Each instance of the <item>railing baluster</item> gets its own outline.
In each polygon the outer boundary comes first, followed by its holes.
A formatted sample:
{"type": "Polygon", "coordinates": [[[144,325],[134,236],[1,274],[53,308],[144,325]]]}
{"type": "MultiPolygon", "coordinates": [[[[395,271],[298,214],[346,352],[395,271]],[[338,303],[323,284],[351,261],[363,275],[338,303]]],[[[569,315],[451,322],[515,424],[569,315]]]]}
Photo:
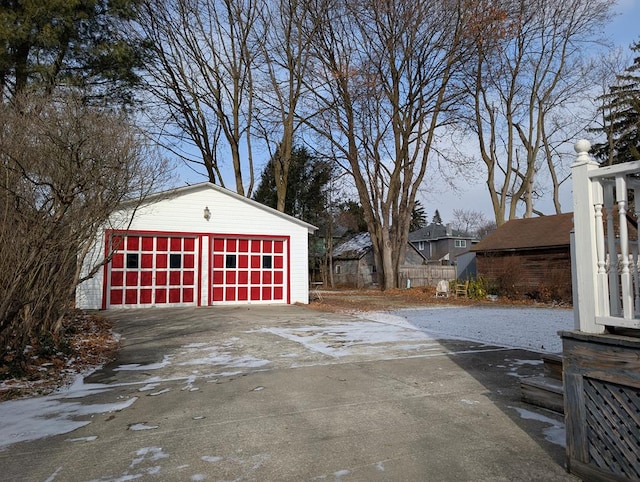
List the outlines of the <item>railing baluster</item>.
{"type": "Polygon", "coordinates": [[[633,318],[633,303],[632,282],[629,267],[629,255],[628,236],[626,212],[627,208],[627,192],[626,177],[623,173],[616,176],[616,200],[618,205],[621,266],[620,282],[622,287],[622,314],[625,319],[629,319],[633,318]]]}
{"type": "Polygon", "coordinates": [[[638,254],[638,249],[637,244],[631,244],[631,253],[629,256],[629,261],[631,269],[632,275],[632,279],[634,298],[633,309],[634,317],[638,315],[638,310],[640,306],[640,291],[638,283],[639,279],[638,254]]]}
{"type": "Polygon", "coordinates": [[[607,230],[607,251],[609,255],[609,268],[608,272],[609,280],[609,289],[610,313],[617,316],[621,314],[620,301],[620,297],[618,259],[615,231],[614,214],[614,200],[613,183],[604,183],[604,198],[606,214],[607,230]]]}
{"type": "Polygon", "coordinates": [[[608,276],[606,268],[606,256],[605,241],[603,221],[603,205],[602,192],[599,190],[595,190],[594,195],[595,220],[597,267],[596,277],[597,295],[599,298],[603,316],[609,316],[610,312],[609,289],[608,276]]]}
{"type": "MultiPolygon", "coordinates": [[[[635,308],[634,312],[635,316],[640,316],[640,237],[636,231],[636,241],[633,252],[635,271],[634,269],[635,278],[634,276],[635,304],[635,308]]],[[[637,221],[639,212],[638,207],[638,201],[640,201],[640,188],[634,186],[634,215],[637,221]]]]}

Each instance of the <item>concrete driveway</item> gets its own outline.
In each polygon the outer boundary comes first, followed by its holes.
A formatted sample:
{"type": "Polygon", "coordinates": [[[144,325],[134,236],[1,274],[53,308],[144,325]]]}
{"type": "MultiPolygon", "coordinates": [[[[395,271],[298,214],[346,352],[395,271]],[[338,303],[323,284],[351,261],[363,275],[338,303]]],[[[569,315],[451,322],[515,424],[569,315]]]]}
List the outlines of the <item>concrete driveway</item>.
{"type": "Polygon", "coordinates": [[[117,321],[117,330],[122,336],[120,359],[87,377],[82,384],[40,405],[52,419],[64,412],[67,423],[74,423],[66,433],[54,430],[45,438],[28,437],[28,426],[19,443],[7,444],[0,454],[1,479],[30,481],[235,480],[281,481],[316,480],[343,481],[577,480],[564,471],[563,423],[560,417],[519,402],[518,378],[541,372],[539,354],[457,340],[435,340],[417,329],[342,314],[324,313],[298,306],[245,307],[114,311],[105,314],[117,321]]]}

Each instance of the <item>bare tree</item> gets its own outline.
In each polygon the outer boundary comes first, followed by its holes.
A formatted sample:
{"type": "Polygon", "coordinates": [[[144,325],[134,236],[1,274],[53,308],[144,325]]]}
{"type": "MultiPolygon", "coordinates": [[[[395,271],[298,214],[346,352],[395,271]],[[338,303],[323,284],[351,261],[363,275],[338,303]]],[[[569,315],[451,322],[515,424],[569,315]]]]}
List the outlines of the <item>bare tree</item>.
{"type": "Polygon", "coordinates": [[[259,77],[255,81],[256,100],[254,104],[255,110],[254,118],[263,139],[269,149],[277,196],[276,210],[284,211],[290,165],[295,137],[304,123],[299,117],[299,105],[306,93],[305,80],[309,70],[311,47],[313,37],[308,0],[265,0],[260,9],[260,25],[257,31],[257,37],[264,40],[255,44],[262,46],[259,58],[259,77]]]}
{"type": "Polygon", "coordinates": [[[471,15],[467,16],[466,1],[417,2],[412,0],[343,2],[335,0],[316,0],[314,24],[315,70],[308,80],[314,95],[315,115],[307,125],[327,142],[330,152],[353,178],[373,245],[375,260],[383,290],[397,286],[398,268],[404,261],[412,211],[418,189],[423,180],[428,161],[433,154],[439,130],[454,107],[456,92],[452,87],[465,51],[464,47],[471,23],[477,20],[471,15]]]}
{"type": "Polygon", "coordinates": [[[0,173],[2,177],[0,188],[0,342],[3,349],[10,344],[24,344],[30,337],[44,334],[55,336],[62,319],[73,305],[73,292],[84,276],[93,276],[99,267],[94,265],[88,272],[81,274],[81,267],[97,234],[113,211],[124,202],[135,203],[157,188],[166,175],[165,166],[145,143],[144,138],[124,116],[107,110],[88,107],[75,96],[49,97],[27,97],[19,98],[19,108],[8,104],[0,105],[0,173]]]}
{"type": "Polygon", "coordinates": [[[161,127],[159,133],[166,138],[173,137],[175,144],[168,147],[185,160],[204,165],[210,182],[224,186],[218,150],[228,149],[233,167],[235,189],[240,195],[251,196],[254,183],[254,169],[251,143],[252,137],[254,89],[254,65],[256,56],[260,50],[254,30],[261,4],[256,0],[144,0],[139,5],[137,30],[151,43],[152,57],[148,66],[148,89],[155,102],[155,108],[148,111],[161,127]],[[189,155],[189,145],[195,147],[201,156],[198,160],[189,155]],[[249,181],[245,187],[245,175],[249,181]],[[221,147],[220,139],[225,141],[221,147]]]}
{"type": "Polygon", "coordinates": [[[453,211],[452,228],[468,235],[476,235],[476,234],[480,228],[488,224],[488,221],[485,215],[479,211],[471,209],[455,209],[453,211]]]}
{"type": "Polygon", "coordinates": [[[599,28],[607,21],[614,2],[610,0],[529,0],[521,2],[505,1],[491,2],[497,13],[494,19],[494,30],[501,34],[487,38],[478,35],[476,45],[477,56],[469,77],[468,88],[471,95],[471,114],[470,125],[477,135],[481,157],[487,169],[487,185],[492,202],[496,222],[499,226],[507,219],[515,218],[519,203],[524,203],[526,218],[534,213],[537,174],[547,167],[556,189],[561,182],[555,170],[557,149],[568,137],[566,128],[567,118],[559,120],[559,111],[575,100],[588,88],[584,73],[588,70],[582,61],[584,48],[595,39],[599,28]]]}

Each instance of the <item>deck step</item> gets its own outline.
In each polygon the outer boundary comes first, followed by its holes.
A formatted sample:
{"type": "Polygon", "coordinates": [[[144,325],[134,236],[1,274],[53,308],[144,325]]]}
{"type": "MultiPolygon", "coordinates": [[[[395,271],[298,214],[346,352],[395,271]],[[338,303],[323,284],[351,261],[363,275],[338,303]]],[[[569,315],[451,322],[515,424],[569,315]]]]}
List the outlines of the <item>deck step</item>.
{"type": "Polygon", "coordinates": [[[563,370],[563,365],[562,356],[557,354],[546,354],[542,356],[544,371],[545,376],[561,381],[563,380],[562,376],[563,370]]]}
{"type": "Polygon", "coordinates": [[[551,410],[560,413],[564,413],[564,393],[562,381],[546,376],[524,378],[520,380],[521,398],[524,402],[551,410]]]}

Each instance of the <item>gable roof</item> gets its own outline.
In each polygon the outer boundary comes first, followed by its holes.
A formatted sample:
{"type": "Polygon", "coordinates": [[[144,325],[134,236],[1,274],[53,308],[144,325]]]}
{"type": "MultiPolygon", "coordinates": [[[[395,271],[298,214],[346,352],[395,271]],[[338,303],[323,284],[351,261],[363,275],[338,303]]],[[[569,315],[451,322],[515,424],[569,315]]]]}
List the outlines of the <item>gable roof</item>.
{"type": "MultiPolygon", "coordinates": [[[[334,247],[332,253],[332,257],[335,259],[349,260],[360,259],[373,249],[370,234],[367,232],[362,232],[354,235],[350,238],[334,247]]],[[[427,259],[409,242],[407,242],[407,247],[419,255],[423,259],[427,259]]]]}
{"type": "Polygon", "coordinates": [[[547,248],[554,247],[568,247],[570,243],[570,233],[573,228],[573,213],[565,213],[563,214],[544,216],[533,218],[515,219],[509,220],[474,246],[469,250],[475,252],[547,248]]]}
{"type": "MultiPolygon", "coordinates": [[[[171,189],[152,194],[146,197],[142,204],[144,205],[163,200],[170,199],[174,197],[178,197],[184,194],[209,189],[226,195],[268,213],[282,218],[290,222],[306,228],[311,235],[319,228],[306,222],[284,213],[227,189],[209,182],[203,182],[195,184],[171,189]]],[[[135,201],[129,201],[129,203],[124,203],[124,207],[128,204],[135,204],[135,201]]]]}
{"type": "Polygon", "coordinates": [[[361,232],[363,233],[358,233],[346,241],[341,243],[333,248],[332,256],[336,259],[361,259],[368,251],[372,249],[372,245],[370,236],[368,232],[361,232]]]}
{"type": "Polygon", "coordinates": [[[473,239],[473,237],[459,230],[451,229],[447,226],[440,223],[430,223],[429,225],[409,233],[408,242],[426,241],[430,240],[432,241],[449,238],[451,239],[456,238],[473,239]]]}

